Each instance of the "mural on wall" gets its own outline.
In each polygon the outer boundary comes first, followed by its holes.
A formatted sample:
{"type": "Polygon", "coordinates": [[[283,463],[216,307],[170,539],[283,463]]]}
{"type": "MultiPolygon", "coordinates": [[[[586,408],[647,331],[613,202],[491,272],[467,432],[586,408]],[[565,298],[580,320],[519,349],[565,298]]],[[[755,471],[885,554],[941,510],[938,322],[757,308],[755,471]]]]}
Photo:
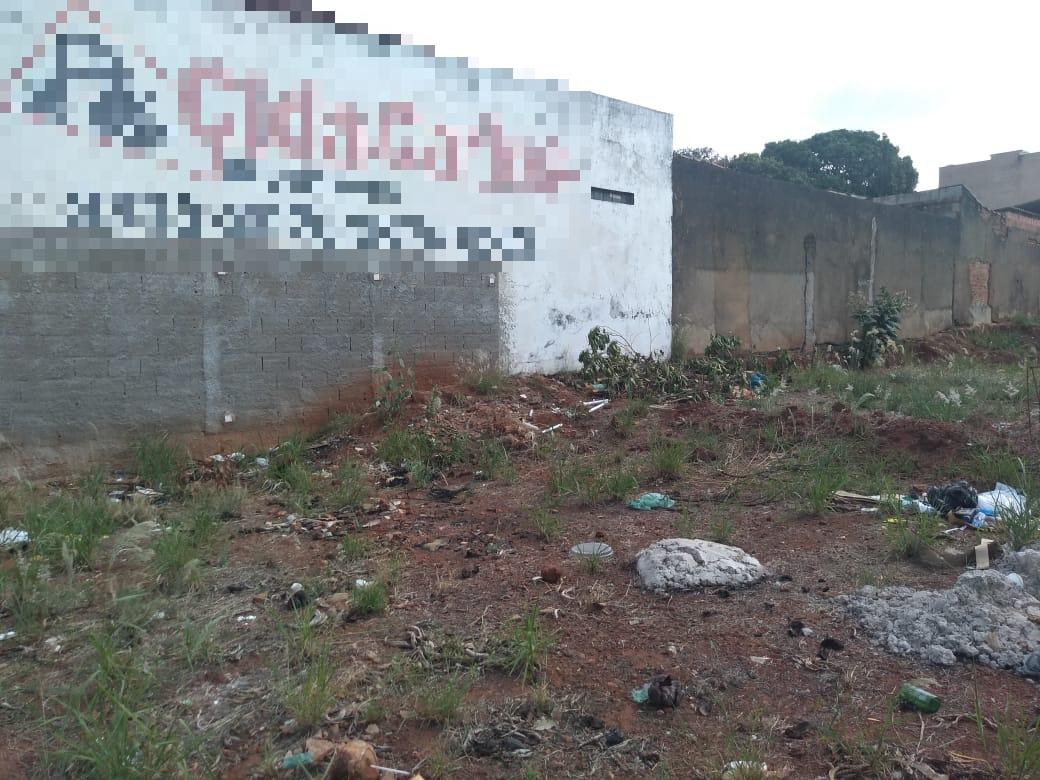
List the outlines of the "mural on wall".
{"type": "Polygon", "coordinates": [[[463,60],[436,58],[427,47],[402,45],[398,36],[369,35],[361,26],[302,19],[300,12],[258,11],[224,0],[70,0],[60,6],[37,0],[18,10],[0,10],[0,140],[8,150],[0,192],[0,228],[47,238],[48,259],[67,233],[115,239],[197,239],[333,255],[338,261],[488,264],[534,260],[549,241],[566,240],[566,219],[552,216],[579,194],[578,184],[589,164],[584,142],[588,120],[582,96],[565,90],[559,82],[520,80],[503,70],[475,70],[463,60]]]}

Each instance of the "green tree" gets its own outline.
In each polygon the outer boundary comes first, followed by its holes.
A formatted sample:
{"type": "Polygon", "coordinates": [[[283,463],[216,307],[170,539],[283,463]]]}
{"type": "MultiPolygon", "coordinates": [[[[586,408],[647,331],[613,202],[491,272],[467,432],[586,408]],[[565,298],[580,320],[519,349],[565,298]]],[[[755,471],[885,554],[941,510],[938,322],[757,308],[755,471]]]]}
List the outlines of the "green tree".
{"type": "MultiPolygon", "coordinates": [[[[842,129],[817,134],[802,141],[785,140],[767,143],[760,157],[771,159],[781,166],[778,170],[783,173],[790,169],[804,172],[808,182],[817,187],[867,197],[876,197],[913,191],[918,181],[918,174],[910,156],[899,156],[899,148],[892,143],[886,135],[873,132],[842,129]]],[[[768,169],[762,169],[762,173],[769,175],[768,169]]],[[[776,178],[789,178],[785,175],[776,178]]]]}
{"type": "Polygon", "coordinates": [[[728,167],[734,170],[755,175],[759,175],[781,180],[803,184],[812,184],[809,176],[801,169],[788,165],[777,159],[756,153],[744,153],[728,160],[728,167]]]}

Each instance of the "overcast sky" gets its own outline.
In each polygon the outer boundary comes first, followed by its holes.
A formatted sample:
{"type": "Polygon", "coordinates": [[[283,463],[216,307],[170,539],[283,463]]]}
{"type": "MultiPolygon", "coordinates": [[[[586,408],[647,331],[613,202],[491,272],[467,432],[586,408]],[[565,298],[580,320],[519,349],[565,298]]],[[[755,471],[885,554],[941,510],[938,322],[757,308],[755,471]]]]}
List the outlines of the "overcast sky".
{"type": "Polygon", "coordinates": [[[991,153],[1016,149],[1040,152],[1040,91],[1036,87],[1040,2],[936,2],[916,0],[862,2],[801,0],[774,2],[719,0],[715,2],[527,0],[512,4],[473,0],[315,0],[315,8],[336,10],[340,22],[367,22],[371,32],[406,34],[415,43],[434,45],[439,55],[468,57],[480,67],[511,67],[520,75],[565,79],[572,89],[589,90],[675,114],[674,146],[710,146],[725,154],[760,150],[764,142],[845,127],[883,132],[916,162],[922,190],[936,185],[939,165],[986,159],[991,153]]]}

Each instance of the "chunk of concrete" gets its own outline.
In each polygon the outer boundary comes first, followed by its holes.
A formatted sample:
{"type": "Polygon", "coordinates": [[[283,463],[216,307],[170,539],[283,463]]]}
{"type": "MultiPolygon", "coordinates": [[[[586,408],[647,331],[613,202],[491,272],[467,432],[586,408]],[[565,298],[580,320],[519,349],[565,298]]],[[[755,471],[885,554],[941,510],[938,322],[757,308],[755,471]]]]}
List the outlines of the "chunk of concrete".
{"type": "Polygon", "coordinates": [[[704,540],[673,538],[659,541],[640,552],[636,560],[636,569],[644,588],[659,593],[690,590],[704,587],[719,586],[735,587],[751,584],[764,578],[768,573],[759,561],[738,548],[704,540]]]}

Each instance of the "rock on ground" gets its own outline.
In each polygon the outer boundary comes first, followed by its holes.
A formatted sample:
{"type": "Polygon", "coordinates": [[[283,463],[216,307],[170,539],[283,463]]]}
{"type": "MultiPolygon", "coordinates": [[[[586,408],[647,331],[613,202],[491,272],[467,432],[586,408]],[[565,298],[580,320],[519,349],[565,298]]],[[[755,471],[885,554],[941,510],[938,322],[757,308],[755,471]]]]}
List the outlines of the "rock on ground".
{"type": "Polygon", "coordinates": [[[707,586],[741,586],[760,581],[768,573],[759,561],[738,548],[703,540],[675,538],[657,541],[638,554],[636,561],[636,570],[644,587],[658,593],[689,590],[707,586]]]}
{"type": "Polygon", "coordinates": [[[1018,668],[1026,655],[1040,648],[1040,626],[1032,621],[1040,619],[1040,603],[1034,595],[1040,591],[1039,555],[1034,550],[1009,556],[1002,565],[1003,570],[970,571],[961,575],[950,589],[916,591],[906,587],[866,588],[838,599],[859,622],[871,639],[892,653],[917,656],[936,664],[951,665],[958,660],[972,660],[996,668],[1018,668]],[[1026,586],[1024,590],[1005,576],[1008,571],[1018,571],[1026,586]]]}

